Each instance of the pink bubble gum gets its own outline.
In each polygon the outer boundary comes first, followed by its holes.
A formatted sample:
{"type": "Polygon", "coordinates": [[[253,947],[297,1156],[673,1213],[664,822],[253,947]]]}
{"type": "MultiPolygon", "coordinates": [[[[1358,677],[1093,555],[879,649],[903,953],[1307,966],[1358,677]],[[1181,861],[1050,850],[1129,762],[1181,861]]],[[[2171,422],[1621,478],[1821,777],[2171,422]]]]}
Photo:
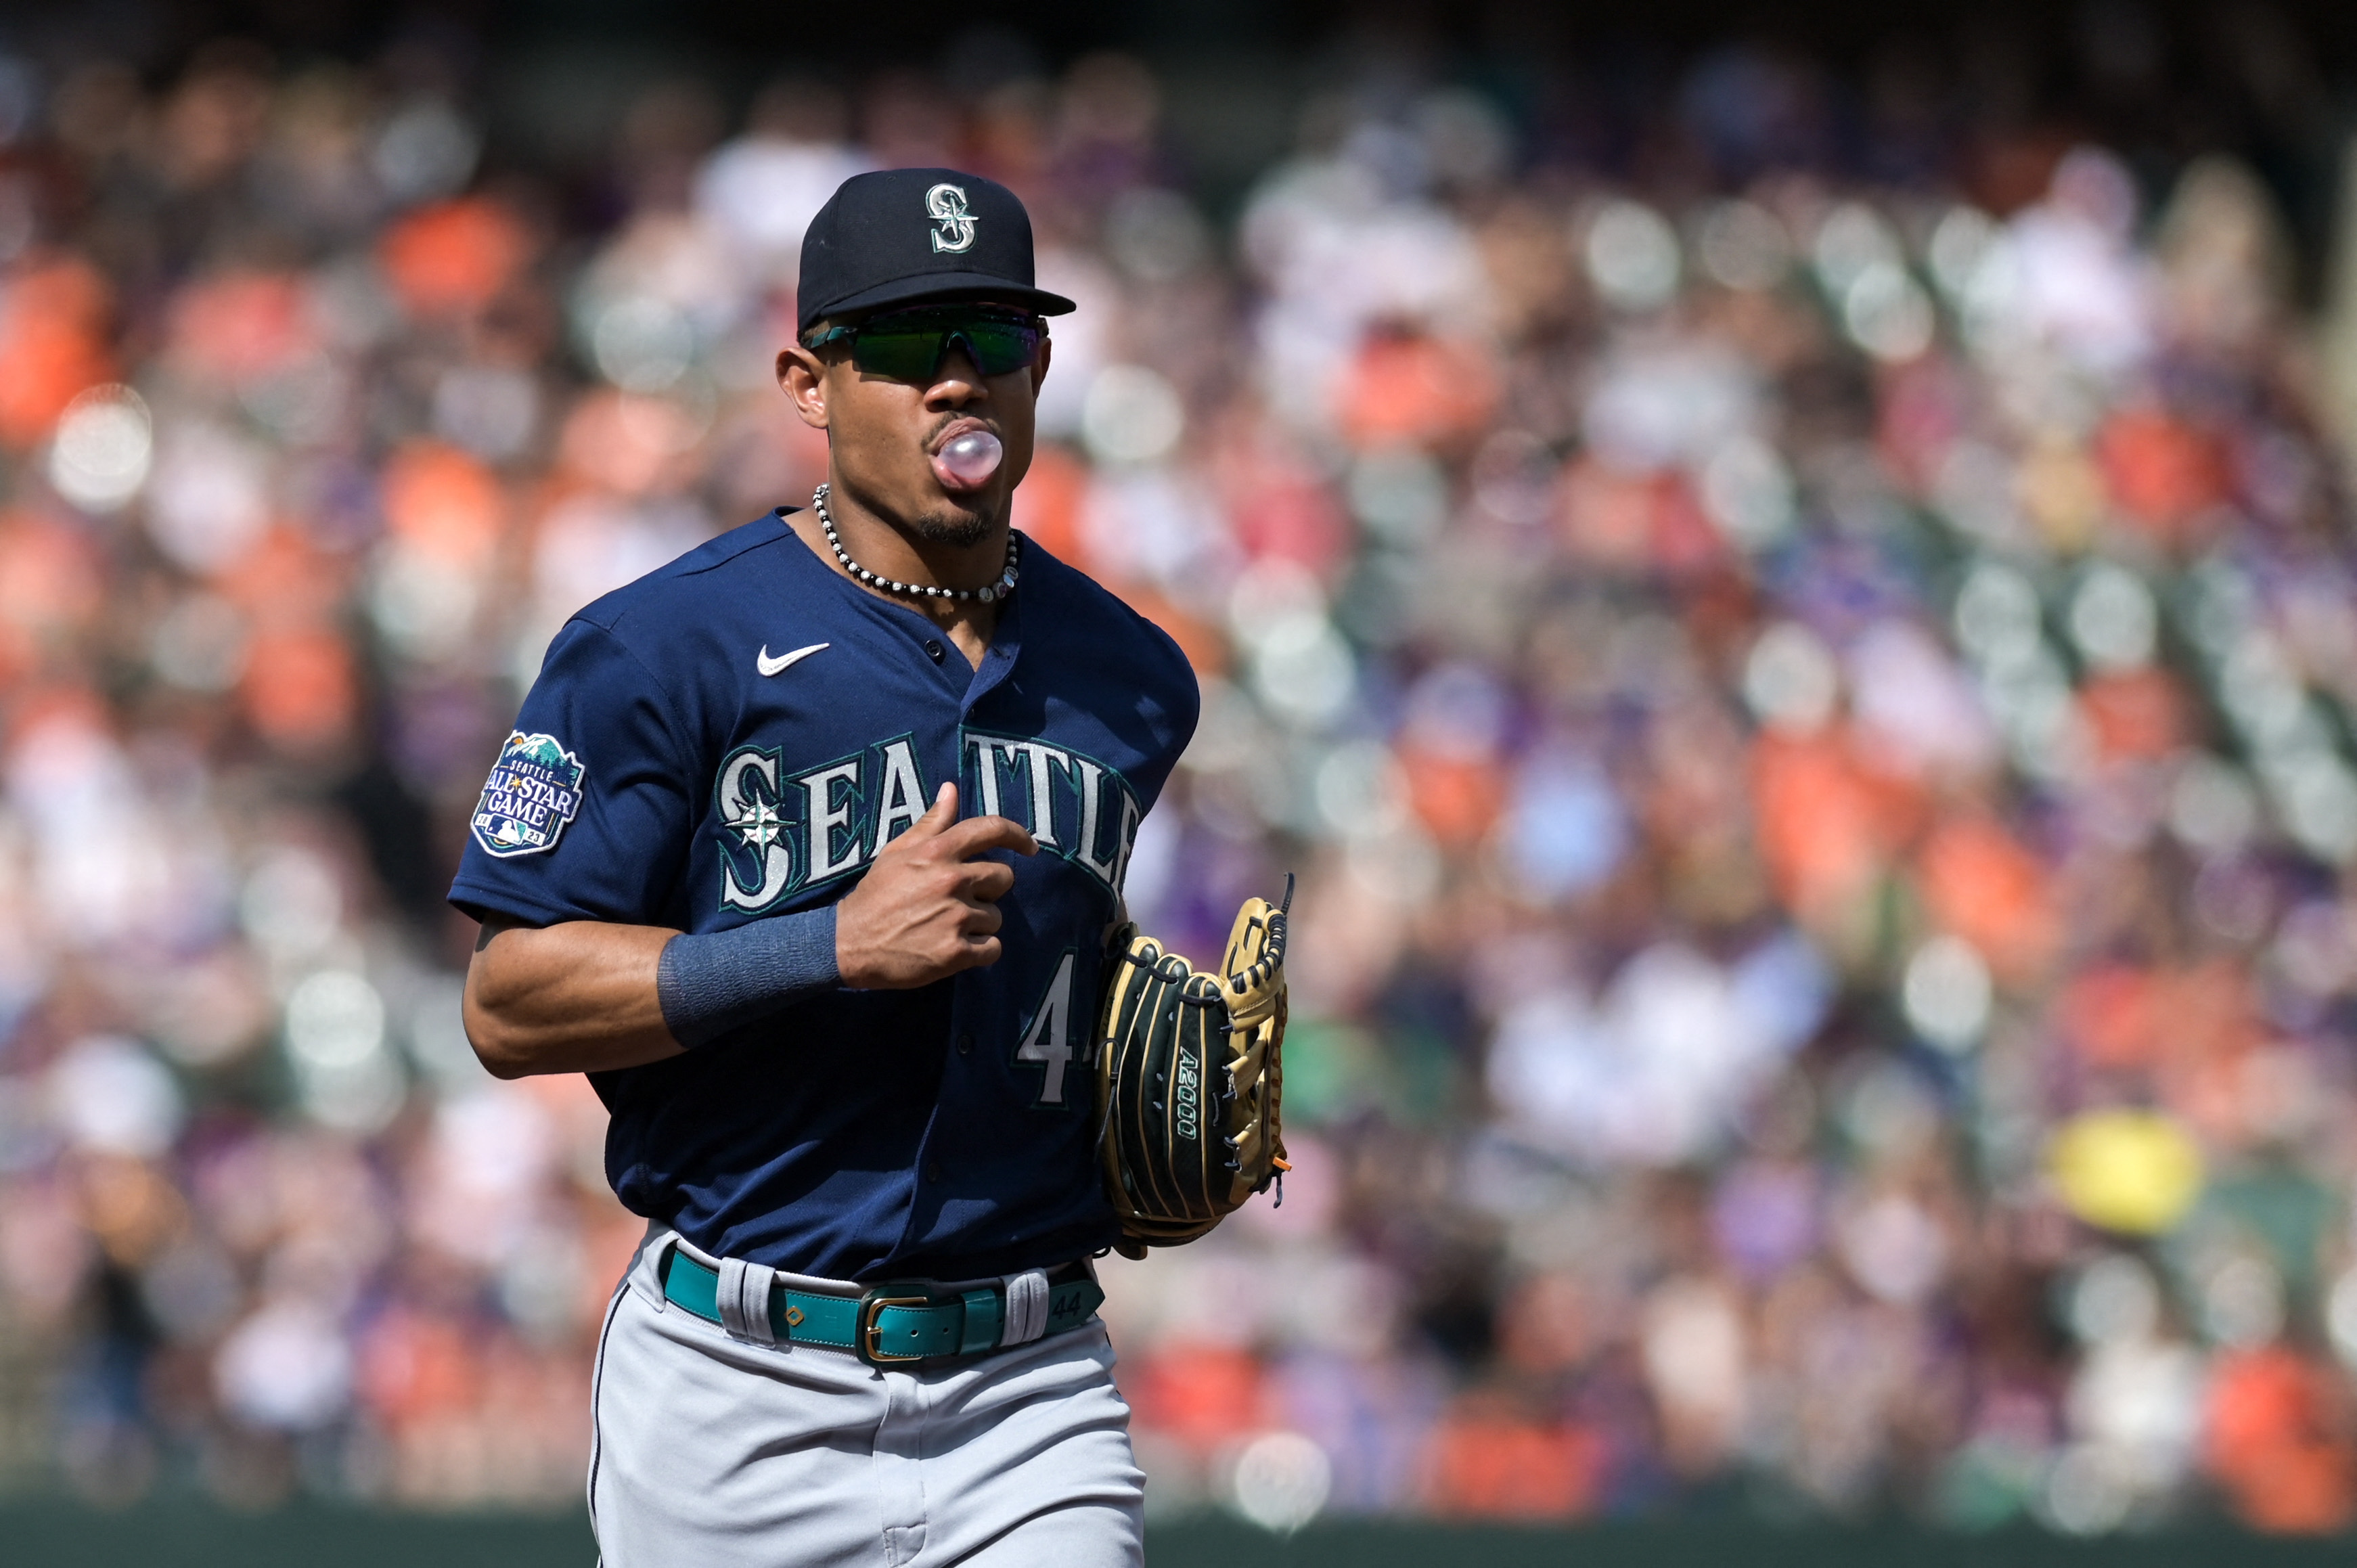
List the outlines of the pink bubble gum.
{"type": "Polygon", "coordinates": [[[996,470],[1004,456],[1004,446],[997,437],[984,430],[971,430],[948,442],[931,459],[933,470],[946,489],[971,489],[984,486],[996,470]]]}

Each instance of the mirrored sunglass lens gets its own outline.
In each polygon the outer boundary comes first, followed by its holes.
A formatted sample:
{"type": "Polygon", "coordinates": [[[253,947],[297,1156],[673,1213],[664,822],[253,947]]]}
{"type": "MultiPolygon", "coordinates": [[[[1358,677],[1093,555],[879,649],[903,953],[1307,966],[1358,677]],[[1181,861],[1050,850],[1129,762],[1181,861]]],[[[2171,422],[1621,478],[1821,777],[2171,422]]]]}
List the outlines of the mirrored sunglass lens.
{"type": "Polygon", "coordinates": [[[940,331],[921,328],[860,332],[854,341],[854,361],[860,371],[904,380],[916,380],[930,376],[938,362],[945,335],[940,331]]]}
{"type": "Polygon", "coordinates": [[[904,380],[926,379],[935,372],[952,338],[966,342],[983,375],[1001,375],[1031,364],[1036,355],[1039,331],[1029,324],[986,317],[939,324],[911,323],[861,329],[855,340],[855,362],[861,371],[904,380]]]}
{"type": "Polygon", "coordinates": [[[1038,339],[1037,330],[1027,324],[992,321],[972,323],[961,329],[960,335],[971,345],[985,375],[1003,375],[1030,364],[1035,357],[1038,339]]]}

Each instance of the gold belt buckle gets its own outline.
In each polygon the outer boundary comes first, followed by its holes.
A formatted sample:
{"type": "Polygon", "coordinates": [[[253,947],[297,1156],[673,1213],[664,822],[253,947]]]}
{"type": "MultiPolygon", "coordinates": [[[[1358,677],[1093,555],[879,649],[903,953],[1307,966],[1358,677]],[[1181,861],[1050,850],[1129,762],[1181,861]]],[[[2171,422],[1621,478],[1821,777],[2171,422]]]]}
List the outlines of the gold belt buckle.
{"type": "Polygon", "coordinates": [[[858,1357],[871,1366],[883,1367],[925,1360],[924,1354],[898,1354],[884,1349],[880,1343],[880,1311],[891,1306],[932,1307],[942,1304],[940,1295],[927,1284],[911,1282],[893,1282],[875,1285],[863,1294],[858,1302],[855,1339],[858,1357]]]}

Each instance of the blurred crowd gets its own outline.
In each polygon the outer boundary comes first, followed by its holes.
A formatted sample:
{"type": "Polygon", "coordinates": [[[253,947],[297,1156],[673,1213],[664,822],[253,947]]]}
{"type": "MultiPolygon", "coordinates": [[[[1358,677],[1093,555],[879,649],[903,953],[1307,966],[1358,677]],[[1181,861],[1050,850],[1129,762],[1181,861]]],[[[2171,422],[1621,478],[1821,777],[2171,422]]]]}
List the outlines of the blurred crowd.
{"type": "Polygon", "coordinates": [[[1572,116],[1387,72],[1303,105],[1299,145],[1214,214],[1171,151],[1156,75],[1119,55],[952,91],[916,78],[786,80],[735,109],[690,83],[650,87],[587,173],[502,156],[462,83],[427,56],[300,69],[222,45],[168,75],[0,61],[0,1487],[64,1487],[103,1502],[197,1489],[250,1507],[304,1492],[422,1507],[566,1504],[582,1484],[589,1360],[602,1304],[641,1228],[604,1187],[601,1109],[581,1079],[494,1082],[472,1060],[456,1009],[471,926],[439,905],[481,779],[550,636],[574,608],[721,530],[808,496],[825,455],[773,386],[803,222],[847,173],[942,162],[1002,177],[1032,205],[1045,285],[1069,295],[1017,523],[1171,630],[1202,678],[1203,724],[1131,860],[1132,910],[1179,951],[1213,950],[1238,900],[1298,872],[1285,1188],[1195,1246],[1101,1265],[1153,1511],[1225,1506],[1277,1529],[1323,1512],[1555,1520],[1680,1510],[2103,1531],[2217,1514],[2301,1532],[2357,1521],[2357,1081],[2356,604],[2327,356],[2292,295],[2298,258],[2267,184],[2224,153],[2156,166],[2032,128],[1852,118],[1808,62],[1738,48],[1703,56],[1659,104],[1572,116]]]}

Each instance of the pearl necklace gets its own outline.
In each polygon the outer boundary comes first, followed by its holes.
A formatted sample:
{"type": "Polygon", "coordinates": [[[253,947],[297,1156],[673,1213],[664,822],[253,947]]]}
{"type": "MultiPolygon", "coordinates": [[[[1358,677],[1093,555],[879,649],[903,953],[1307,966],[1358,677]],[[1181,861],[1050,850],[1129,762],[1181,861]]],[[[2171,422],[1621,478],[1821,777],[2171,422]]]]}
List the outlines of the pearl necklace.
{"type": "Polygon", "coordinates": [[[940,586],[905,584],[881,576],[857,564],[848,554],[839,538],[825,501],[832,486],[823,482],[814,489],[813,505],[834,554],[847,574],[869,586],[909,596],[942,598],[959,602],[973,600],[986,604],[1006,597],[1014,590],[1018,575],[1018,553],[1016,532],[1009,530],[1006,564],[1002,575],[994,583],[976,589],[954,589],[940,586]]]}

